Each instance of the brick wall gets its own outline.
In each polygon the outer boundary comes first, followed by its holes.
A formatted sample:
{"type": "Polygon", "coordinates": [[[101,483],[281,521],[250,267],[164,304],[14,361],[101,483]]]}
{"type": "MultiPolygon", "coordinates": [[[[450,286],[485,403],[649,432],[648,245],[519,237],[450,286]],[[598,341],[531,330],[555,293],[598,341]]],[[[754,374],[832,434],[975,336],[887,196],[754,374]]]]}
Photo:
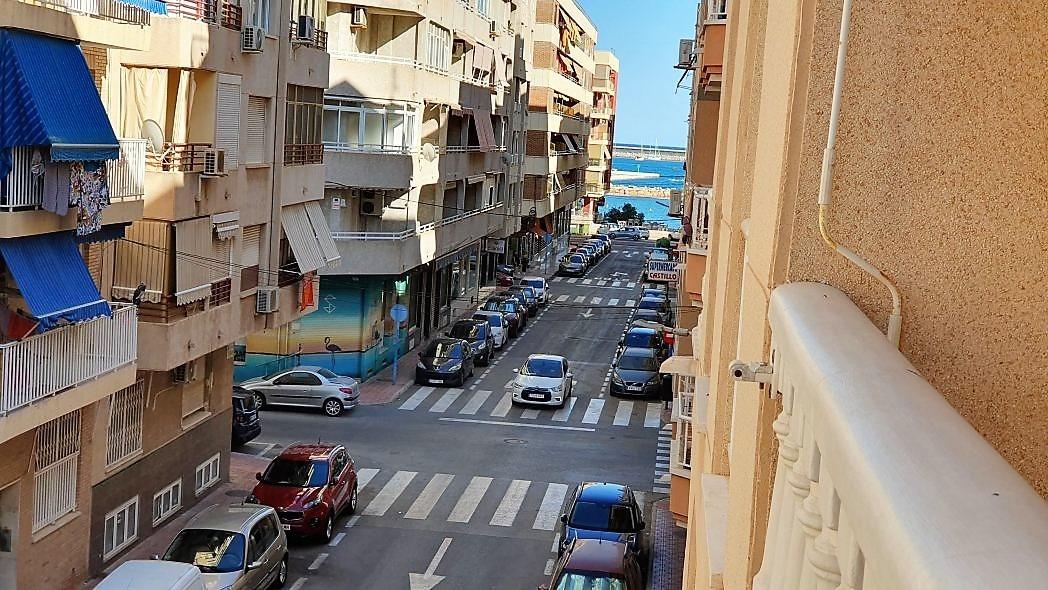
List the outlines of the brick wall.
{"type": "Polygon", "coordinates": [[[549,134],[545,131],[527,131],[526,136],[525,154],[529,156],[547,156],[549,147],[549,134]]]}
{"type": "Polygon", "coordinates": [[[556,71],[555,62],[556,49],[554,45],[547,41],[540,41],[536,40],[534,44],[534,52],[533,67],[543,69],[553,70],[556,71]]]}
{"type": "Polygon", "coordinates": [[[556,0],[538,0],[536,8],[536,22],[540,24],[552,24],[556,22],[556,18],[558,7],[556,0]]]}

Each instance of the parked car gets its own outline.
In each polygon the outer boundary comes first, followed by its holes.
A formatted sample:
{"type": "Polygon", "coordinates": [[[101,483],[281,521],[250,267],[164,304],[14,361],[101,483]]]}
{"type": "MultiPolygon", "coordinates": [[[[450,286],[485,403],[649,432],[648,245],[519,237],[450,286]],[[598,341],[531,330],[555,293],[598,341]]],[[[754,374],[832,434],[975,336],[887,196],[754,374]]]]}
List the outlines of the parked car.
{"type": "Polygon", "coordinates": [[[666,261],[670,260],[670,255],[669,251],[663,248],[655,248],[646,255],[647,260],[662,261],[666,261]]]}
{"type": "Polygon", "coordinates": [[[344,411],[356,407],[359,402],[359,384],[354,378],[338,375],[327,369],[316,366],[299,366],[291,369],[280,371],[264,377],[246,380],[240,385],[255,395],[256,405],[261,409],[266,409],[272,406],[288,406],[309,407],[322,409],[328,416],[337,417],[344,411]]]}
{"type": "Polygon", "coordinates": [[[547,282],[545,278],[537,276],[526,276],[520,279],[519,284],[530,286],[536,291],[539,304],[544,305],[549,302],[550,296],[547,282]]]}
{"type": "Polygon", "coordinates": [[[501,350],[505,345],[508,339],[508,330],[504,315],[498,311],[486,311],[481,310],[474,312],[473,319],[486,321],[488,323],[491,333],[495,350],[501,350]]]}
{"type": "Polygon", "coordinates": [[[280,587],[286,583],[288,570],[288,548],[286,535],[274,509],[268,506],[246,504],[229,506],[215,504],[206,508],[190,521],[175,537],[163,555],[163,560],[194,565],[201,571],[206,587],[210,589],[261,590],[271,586],[280,587]]]}
{"type": "Polygon", "coordinates": [[[635,309],[630,319],[630,324],[633,325],[640,321],[644,321],[662,325],[662,316],[658,311],[650,309],[635,309]]]}
{"type": "Polygon", "coordinates": [[[648,240],[650,237],[650,231],[646,228],[641,227],[634,228],[638,234],[639,239],[648,240]]]}
{"type": "Polygon", "coordinates": [[[570,276],[579,277],[584,276],[587,269],[587,265],[584,257],[579,254],[573,254],[560,263],[557,274],[563,276],[570,276]]]}
{"type": "Polygon", "coordinates": [[[572,394],[573,375],[565,358],[557,355],[533,354],[519,367],[513,370],[515,375],[509,386],[514,404],[527,404],[563,407],[567,400],[572,394]]]}
{"type": "Polygon", "coordinates": [[[467,341],[471,348],[476,364],[487,366],[490,362],[494,347],[494,339],[489,325],[486,319],[468,319],[456,321],[447,333],[447,337],[467,341]]]}
{"type": "Polygon", "coordinates": [[[663,289],[662,290],[654,288],[644,288],[641,292],[641,297],[654,297],[666,300],[668,301],[667,291],[663,289]]]}
{"type": "Polygon", "coordinates": [[[513,293],[513,292],[504,291],[495,294],[495,297],[499,297],[503,298],[502,304],[504,314],[510,312],[517,314],[519,321],[519,327],[522,331],[526,327],[528,320],[528,313],[526,299],[520,292],[513,293]]]}
{"type": "Polygon", "coordinates": [[[261,432],[261,418],[259,414],[256,399],[253,393],[249,390],[239,386],[232,386],[232,411],[233,420],[231,432],[231,447],[241,446],[257,437],[261,432]]]}
{"type": "Polygon", "coordinates": [[[641,239],[641,234],[636,228],[630,227],[620,228],[610,231],[609,233],[610,237],[614,239],[626,239],[637,240],[641,239]]]}
{"type": "Polygon", "coordinates": [[[501,297],[489,297],[481,310],[499,313],[503,315],[509,337],[515,338],[522,329],[521,320],[516,301],[501,297]]]}
{"type": "Polygon", "coordinates": [[[508,288],[507,291],[514,294],[520,293],[524,296],[529,316],[529,317],[533,317],[537,314],[539,305],[537,296],[535,291],[532,287],[518,284],[508,288]]]}
{"type": "Polygon", "coordinates": [[[618,344],[618,351],[620,352],[626,348],[646,348],[655,351],[656,356],[660,361],[665,359],[669,354],[669,350],[666,342],[660,330],[652,328],[638,326],[631,324],[625,331],[618,344]]]}
{"type": "Polygon", "coordinates": [[[288,447],[268,465],[265,472],[256,474],[257,483],[245,502],[268,506],[274,509],[284,531],[303,537],[317,537],[326,542],[332,538],[336,519],[343,513],[351,514],[357,510],[358,486],[354,460],[342,444],[317,442],[308,444],[296,443],[288,447]]]}
{"type": "Polygon", "coordinates": [[[511,265],[500,265],[496,267],[496,285],[500,287],[508,286],[513,284],[515,268],[511,265]]]}
{"type": "Polygon", "coordinates": [[[561,517],[561,539],[560,552],[566,549],[577,539],[590,539],[623,543],[639,557],[643,554],[643,532],[646,525],[639,505],[631,488],[622,484],[602,482],[584,482],[578,486],[568,505],[566,512],[561,517]]]}
{"type": "Polygon", "coordinates": [[[119,566],[96,586],[94,590],[125,590],[134,589],[169,590],[206,590],[203,576],[199,568],[189,564],[158,560],[129,560],[119,566]]]}
{"type": "Polygon", "coordinates": [[[592,239],[586,242],[586,243],[593,246],[598,249],[598,253],[602,257],[610,253],[610,242],[605,240],[597,239],[592,239]]]}
{"type": "Polygon", "coordinates": [[[540,586],[538,590],[642,590],[644,582],[643,570],[639,560],[623,543],[597,541],[593,540],[579,540],[574,542],[555,563],[549,585],[540,586]]]}
{"type": "Polygon", "coordinates": [[[474,374],[474,359],[470,345],[467,341],[454,338],[439,338],[431,342],[420,354],[415,373],[415,382],[422,385],[431,384],[448,384],[458,386],[463,385],[466,379],[474,374]]]}
{"type": "Polygon", "coordinates": [[[641,283],[640,288],[641,286],[642,291],[653,290],[661,291],[664,296],[668,296],[668,287],[667,283],[651,282],[646,281],[641,283]]]}
{"type": "Polygon", "coordinates": [[[667,299],[660,297],[642,297],[637,304],[637,309],[647,309],[656,311],[661,319],[658,321],[664,325],[668,325],[672,319],[672,314],[667,299]]]}
{"type": "Polygon", "coordinates": [[[654,397],[661,395],[662,377],[659,371],[660,361],[654,350],[647,348],[624,348],[617,356],[612,365],[612,373],[610,383],[610,393],[614,396],[631,396],[654,397]]]}

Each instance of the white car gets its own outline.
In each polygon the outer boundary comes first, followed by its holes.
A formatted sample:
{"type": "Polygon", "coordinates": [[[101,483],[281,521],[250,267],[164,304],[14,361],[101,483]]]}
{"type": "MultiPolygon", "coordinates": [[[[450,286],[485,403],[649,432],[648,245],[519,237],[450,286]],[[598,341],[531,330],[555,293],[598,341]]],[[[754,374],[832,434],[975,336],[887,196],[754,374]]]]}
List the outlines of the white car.
{"type": "Polygon", "coordinates": [[[546,304],[549,300],[549,294],[548,285],[545,278],[537,276],[526,276],[519,279],[519,284],[523,286],[529,286],[535,289],[537,296],[537,300],[539,304],[546,304]]]}
{"type": "Polygon", "coordinates": [[[515,375],[509,386],[514,404],[521,404],[563,407],[572,393],[573,375],[565,358],[557,355],[534,354],[528,357],[521,367],[513,370],[515,375]]]}
{"type": "Polygon", "coordinates": [[[504,347],[508,339],[508,331],[504,315],[500,312],[494,311],[475,311],[472,317],[474,319],[487,321],[490,327],[495,349],[500,350],[504,347]]]}

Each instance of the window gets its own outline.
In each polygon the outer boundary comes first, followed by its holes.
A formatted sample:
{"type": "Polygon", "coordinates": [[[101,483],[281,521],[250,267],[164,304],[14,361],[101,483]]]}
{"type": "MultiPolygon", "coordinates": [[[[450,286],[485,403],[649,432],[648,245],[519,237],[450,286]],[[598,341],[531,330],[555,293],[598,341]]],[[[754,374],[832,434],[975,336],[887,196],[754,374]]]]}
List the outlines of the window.
{"type": "Polygon", "coordinates": [[[312,386],[321,384],[321,380],[316,376],[306,372],[296,371],[294,372],[288,373],[278,378],[274,382],[275,385],[305,385],[312,386]]]}
{"type": "Polygon", "coordinates": [[[248,560],[249,565],[258,561],[263,558],[266,551],[269,547],[278,537],[278,533],[277,524],[273,520],[272,516],[267,516],[254,525],[250,533],[248,560]]]}
{"type": "Polygon", "coordinates": [[[327,98],[324,109],[323,141],[327,146],[348,151],[407,153],[417,150],[418,107],[409,103],[372,103],[359,100],[327,98]]]}
{"type": "Polygon", "coordinates": [[[35,463],[33,509],[33,532],[57,522],[61,517],[74,511],[76,507],[78,459],[80,448],[81,423],[79,409],[41,425],[36,431],[34,457],[35,463]]]}
{"type": "Polygon", "coordinates": [[[450,62],[452,39],[450,31],[430,21],[427,33],[427,65],[440,71],[444,72],[448,71],[450,62]]]}
{"type": "Polygon", "coordinates": [[[136,496],[106,515],[104,525],[103,552],[103,559],[107,560],[127,547],[137,539],[138,512],[139,498],[136,496]]]}
{"type": "Polygon", "coordinates": [[[178,511],[181,506],[182,478],[179,478],[155,494],[153,500],[152,523],[154,527],[178,511]]]}
{"type": "Polygon", "coordinates": [[[268,33],[270,29],[270,0],[255,0],[253,13],[250,20],[251,24],[264,30],[268,33]]]}
{"type": "Polygon", "coordinates": [[[489,7],[490,0],[476,0],[476,4],[477,12],[481,15],[486,17],[489,16],[490,5],[489,7]]]}
{"type": "Polygon", "coordinates": [[[142,425],[144,406],[144,390],[142,380],[133,385],[115,393],[110,396],[110,409],[107,433],[107,443],[106,466],[112,466],[126,458],[139,453],[142,449],[142,425]]]}
{"type": "Polygon", "coordinates": [[[285,164],[293,165],[322,163],[323,88],[294,85],[288,84],[285,130],[285,164]]]}
{"type": "Polygon", "coordinates": [[[213,486],[219,481],[220,473],[220,454],[216,454],[198,466],[195,471],[195,494],[199,496],[201,494],[209,488],[213,486]]]}
{"type": "Polygon", "coordinates": [[[245,133],[244,158],[247,163],[262,163],[266,161],[266,141],[267,117],[269,100],[265,97],[249,96],[247,107],[247,126],[245,133]]]}

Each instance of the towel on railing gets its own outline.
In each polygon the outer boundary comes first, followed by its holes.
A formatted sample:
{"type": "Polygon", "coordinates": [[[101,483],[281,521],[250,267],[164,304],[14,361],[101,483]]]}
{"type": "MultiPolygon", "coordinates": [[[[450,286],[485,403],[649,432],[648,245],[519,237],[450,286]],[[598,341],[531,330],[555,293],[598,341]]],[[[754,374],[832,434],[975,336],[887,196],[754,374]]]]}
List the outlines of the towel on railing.
{"type": "Polygon", "coordinates": [[[70,205],[79,206],[78,216],[77,235],[86,235],[98,231],[102,224],[102,213],[110,204],[106,167],[104,161],[89,161],[85,162],[73,162],[70,166],[70,205]]]}

